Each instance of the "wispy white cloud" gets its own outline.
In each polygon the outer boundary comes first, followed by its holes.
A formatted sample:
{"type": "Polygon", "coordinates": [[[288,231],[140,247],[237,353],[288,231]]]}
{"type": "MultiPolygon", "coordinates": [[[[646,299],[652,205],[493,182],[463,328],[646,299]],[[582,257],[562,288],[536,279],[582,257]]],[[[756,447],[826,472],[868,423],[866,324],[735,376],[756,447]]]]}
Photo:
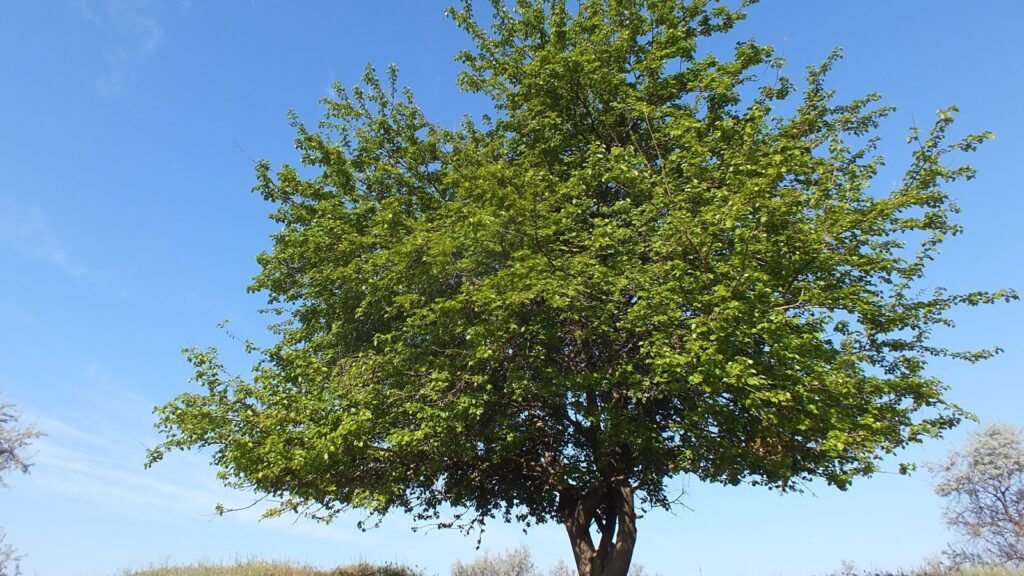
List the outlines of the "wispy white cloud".
{"type": "Polygon", "coordinates": [[[87,269],[79,262],[74,259],[47,217],[38,207],[22,205],[14,202],[0,200],[0,246],[16,253],[23,257],[47,263],[76,278],[80,278],[87,274],[87,269]]]}
{"type": "Polygon", "coordinates": [[[99,437],[72,425],[57,419],[50,417],[42,417],[35,421],[36,428],[40,430],[46,430],[47,435],[69,440],[78,443],[96,446],[105,446],[105,442],[99,437]]]}
{"type": "MultiPolygon", "coordinates": [[[[257,499],[256,495],[227,489],[213,479],[211,469],[200,454],[175,454],[171,462],[163,462],[152,470],[141,469],[142,455],[140,451],[125,451],[120,441],[113,439],[100,440],[96,445],[92,434],[79,431],[69,436],[59,431],[77,429],[72,425],[60,422],[55,434],[40,440],[32,480],[47,490],[80,500],[87,500],[106,509],[139,509],[152,513],[157,510],[182,516],[215,518],[216,503],[241,507],[257,499]],[[89,436],[92,446],[76,445],[75,436],[89,436]]],[[[269,528],[304,537],[310,537],[338,543],[352,543],[353,532],[306,521],[281,518],[262,522],[269,528]]],[[[225,521],[254,525],[261,522],[261,508],[255,506],[226,514],[225,521]]],[[[55,420],[43,419],[49,426],[55,420]]]]}
{"type": "MultiPolygon", "coordinates": [[[[82,17],[98,29],[103,37],[103,68],[96,81],[96,90],[102,96],[112,96],[121,93],[134,75],[137,69],[158,50],[164,40],[164,29],[159,20],[159,11],[163,4],[147,0],[79,0],[79,11],[82,17]]],[[[179,3],[180,10],[188,10],[189,2],[179,3]]]]}
{"type": "Polygon", "coordinates": [[[142,506],[148,509],[173,509],[195,513],[210,513],[220,494],[214,487],[169,481],[158,474],[146,474],[141,468],[141,454],[137,454],[135,470],[130,470],[125,462],[53,441],[44,440],[39,443],[39,452],[35,459],[34,480],[57,492],[96,501],[113,506],[142,506]]]}
{"type": "MultiPolygon", "coordinates": [[[[159,511],[163,514],[183,517],[215,519],[215,506],[220,502],[229,508],[243,508],[258,498],[257,494],[226,488],[216,478],[209,462],[209,453],[174,453],[149,470],[144,469],[145,449],[158,443],[160,438],[152,427],[151,401],[119,381],[118,375],[99,363],[92,363],[81,368],[81,384],[66,391],[72,400],[70,404],[35,410],[25,409],[25,416],[47,435],[36,441],[31,482],[46,491],[103,509],[159,511]]],[[[260,522],[263,508],[256,506],[227,514],[223,520],[232,524],[257,525],[292,535],[338,543],[351,543],[356,532],[292,518],[281,518],[260,522]]]]}

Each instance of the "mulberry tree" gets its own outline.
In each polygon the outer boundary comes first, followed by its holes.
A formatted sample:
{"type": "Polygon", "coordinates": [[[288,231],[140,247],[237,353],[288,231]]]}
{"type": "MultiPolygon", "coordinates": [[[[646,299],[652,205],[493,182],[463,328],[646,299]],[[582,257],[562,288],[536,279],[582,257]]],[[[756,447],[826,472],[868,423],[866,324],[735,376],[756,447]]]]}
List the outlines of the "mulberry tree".
{"type": "Polygon", "coordinates": [[[259,163],[257,189],[276,208],[271,217],[280,227],[250,289],[268,295],[276,343],[257,349],[251,377],[230,376],[213,348],[187,350],[198,387],[157,410],[165,442],[150,453],[151,464],[172,449],[207,448],[227,485],[256,491],[276,503],[266,513],[296,512],[327,521],[351,507],[366,510],[370,520],[399,509],[420,522],[472,530],[491,520],[564,524],[581,576],[623,576],[629,569],[641,508],[671,506],[666,481],[681,474],[731,485],[745,482],[789,490],[818,477],[841,489],[876,470],[880,458],[955,426],[965,413],[943,398],[944,384],[927,370],[927,359],[943,355],[975,362],[995,352],[947,350],[928,340],[953,307],[1016,298],[1012,292],[923,290],[925,269],[944,240],[961,232],[946,187],[975,173],[956,159],[990,136],[947,137],[954,109],[940,111],[932,129],[909,133],[913,154],[903,179],[889,190],[872,184],[883,160],[875,154],[877,127],[891,110],[873,94],[839,103],[825,81],[836,53],[795,83],[770,48],[745,39],[725,53],[707,47],[745,16],[743,8],[707,0],[534,0],[494,1],[484,18],[469,0],[448,13],[471,40],[458,86],[491,99],[494,113],[451,130],[428,119],[391,69],[382,77],[370,68],[361,83],[324,101],[326,117],[312,128],[294,118],[303,169],[259,163]]]}

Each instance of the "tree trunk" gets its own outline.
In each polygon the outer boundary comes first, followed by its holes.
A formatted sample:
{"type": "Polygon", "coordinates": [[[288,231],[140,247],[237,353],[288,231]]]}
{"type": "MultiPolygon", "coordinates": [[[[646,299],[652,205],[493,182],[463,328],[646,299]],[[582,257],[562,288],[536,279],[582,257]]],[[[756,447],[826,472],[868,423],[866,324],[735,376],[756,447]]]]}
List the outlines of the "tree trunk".
{"type": "Polygon", "coordinates": [[[583,493],[566,489],[560,496],[564,524],[570,540],[579,576],[627,576],[636,540],[636,515],[634,505],[634,488],[625,484],[583,493]],[[596,524],[601,540],[595,548],[591,530],[591,524],[596,524]]]}

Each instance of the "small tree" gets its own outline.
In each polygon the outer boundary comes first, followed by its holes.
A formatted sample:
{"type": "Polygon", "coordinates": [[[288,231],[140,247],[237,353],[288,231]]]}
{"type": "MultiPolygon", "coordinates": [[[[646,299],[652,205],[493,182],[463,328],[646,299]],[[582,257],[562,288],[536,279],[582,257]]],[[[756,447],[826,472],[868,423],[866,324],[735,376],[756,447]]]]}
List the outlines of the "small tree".
{"type": "Polygon", "coordinates": [[[1024,429],[1003,424],[992,424],[973,432],[963,449],[954,449],[946,461],[929,465],[939,480],[935,489],[938,495],[947,499],[944,515],[945,522],[964,540],[950,547],[949,554],[956,563],[995,563],[1024,568],[1024,429]]]}
{"type": "Polygon", "coordinates": [[[0,486],[5,486],[5,475],[10,472],[28,473],[31,465],[25,452],[33,440],[41,435],[33,426],[23,427],[19,425],[19,416],[12,403],[0,403],[0,486]]]}
{"type": "MultiPolygon", "coordinates": [[[[41,434],[30,426],[22,428],[19,424],[19,416],[11,403],[0,403],[0,486],[6,486],[4,476],[11,471],[25,473],[29,472],[30,464],[25,452],[32,441],[41,434]]],[[[19,563],[20,558],[13,547],[5,542],[5,533],[0,528],[0,576],[16,576],[21,573],[19,563]]]]}
{"type": "Polygon", "coordinates": [[[706,38],[730,32],[744,11],[707,0],[581,0],[491,0],[492,16],[478,20],[469,0],[449,13],[476,45],[464,54],[460,86],[491,98],[495,116],[451,130],[429,121],[390,69],[387,80],[370,71],[351,93],[338,88],[318,129],[295,122],[304,170],[258,164],[258,190],[278,207],[271,217],[281,226],[251,288],[266,293],[279,318],[274,346],[260,351],[251,379],[230,376],[213,349],[186,351],[202,393],[185,393],[157,411],[166,441],[150,453],[150,464],[170,450],[207,447],[227,484],[265,494],[277,503],[267,513],[298,512],[327,521],[351,506],[377,517],[397,508],[425,523],[474,530],[495,517],[526,524],[556,522],[564,525],[581,576],[626,576],[633,554],[640,508],[672,506],[667,480],[682,474],[731,485],[745,482],[791,490],[816,477],[845,490],[856,477],[873,473],[881,457],[957,425],[964,412],[944,399],[944,385],[925,369],[934,355],[979,361],[995,351],[958,352],[932,345],[928,337],[953,307],[1017,298],[1014,293],[924,291],[921,280],[942,241],[960,232],[946,185],[975,175],[969,166],[949,165],[951,156],[974,150],[989,134],[948,139],[953,110],[942,111],[930,132],[911,131],[913,157],[902,181],[889,191],[871,185],[881,163],[872,134],[891,108],[878,106],[876,94],[838,104],[824,80],[837,55],[810,69],[802,93],[781,72],[782,63],[768,47],[742,40],[730,54],[708,52],[706,38]]]}
{"type": "Polygon", "coordinates": [[[21,576],[20,561],[22,557],[18,555],[16,549],[11,545],[6,543],[6,535],[2,529],[0,529],[0,576],[21,576]]]}

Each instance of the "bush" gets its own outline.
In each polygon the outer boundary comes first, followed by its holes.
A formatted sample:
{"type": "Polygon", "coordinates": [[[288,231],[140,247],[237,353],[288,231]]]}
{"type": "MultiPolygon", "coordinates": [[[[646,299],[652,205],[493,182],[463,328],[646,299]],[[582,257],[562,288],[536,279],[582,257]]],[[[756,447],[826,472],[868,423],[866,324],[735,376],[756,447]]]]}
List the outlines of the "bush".
{"type": "MultiPolygon", "coordinates": [[[[457,561],[452,565],[451,576],[544,576],[544,573],[537,568],[528,549],[524,545],[500,554],[494,555],[487,553],[468,563],[457,561]]],[[[560,560],[547,574],[547,576],[577,576],[577,570],[560,560]]],[[[629,576],[661,576],[657,574],[648,575],[641,564],[633,562],[629,571],[629,576]]]]}
{"type": "Polygon", "coordinates": [[[486,552],[480,557],[468,563],[457,561],[452,565],[451,576],[543,576],[537,569],[527,548],[521,546],[496,556],[486,552]]]}
{"type": "Polygon", "coordinates": [[[357,564],[337,569],[329,573],[332,576],[425,576],[421,571],[405,566],[390,563],[386,563],[382,565],[373,565],[365,563],[357,564]]]}

